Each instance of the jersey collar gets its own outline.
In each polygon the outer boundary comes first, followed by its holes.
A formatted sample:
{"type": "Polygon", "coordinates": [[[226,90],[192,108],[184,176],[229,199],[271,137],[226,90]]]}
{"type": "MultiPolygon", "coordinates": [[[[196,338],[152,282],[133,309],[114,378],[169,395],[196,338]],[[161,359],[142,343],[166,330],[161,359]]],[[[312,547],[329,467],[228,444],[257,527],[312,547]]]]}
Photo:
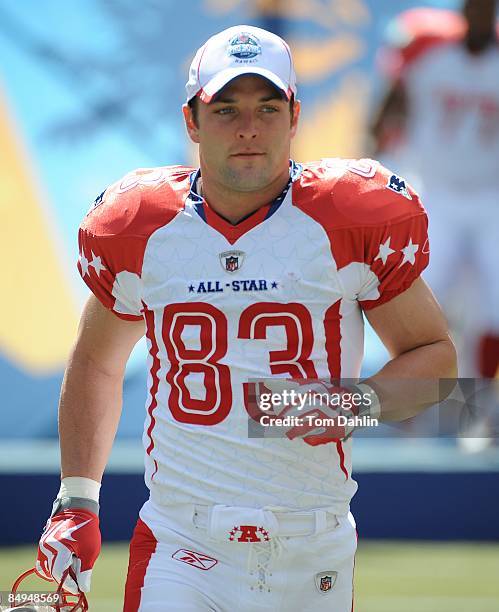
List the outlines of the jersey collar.
{"type": "Polygon", "coordinates": [[[297,180],[301,174],[303,166],[293,160],[289,160],[289,170],[290,176],[288,182],[282,191],[271,203],[261,207],[260,209],[250,214],[235,225],[231,225],[211,209],[198,192],[198,181],[201,175],[201,169],[199,168],[191,172],[190,177],[190,188],[188,197],[191,201],[196,212],[203,221],[213,226],[220,231],[220,224],[226,224],[230,230],[228,232],[241,235],[262,221],[270,218],[279,208],[284,201],[293,182],[297,180]]]}

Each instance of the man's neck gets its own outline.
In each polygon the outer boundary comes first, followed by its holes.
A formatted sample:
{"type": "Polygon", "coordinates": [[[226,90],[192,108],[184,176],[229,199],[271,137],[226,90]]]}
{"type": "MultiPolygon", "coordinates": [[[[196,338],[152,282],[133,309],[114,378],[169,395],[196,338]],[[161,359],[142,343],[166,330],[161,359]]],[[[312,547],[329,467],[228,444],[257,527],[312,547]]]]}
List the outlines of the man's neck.
{"type": "Polygon", "coordinates": [[[234,191],[214,181],[209,181],[203,180],[203,175],[199,178],[197,186],[198,194],[204,198],[212,210],[232,224],[235,225],[240,221],[253,213],[263,206],[270,203],[278,197],[286,186],[289,180],[289,167],[268,186],[257,191],[245,192],[234,191]]]}

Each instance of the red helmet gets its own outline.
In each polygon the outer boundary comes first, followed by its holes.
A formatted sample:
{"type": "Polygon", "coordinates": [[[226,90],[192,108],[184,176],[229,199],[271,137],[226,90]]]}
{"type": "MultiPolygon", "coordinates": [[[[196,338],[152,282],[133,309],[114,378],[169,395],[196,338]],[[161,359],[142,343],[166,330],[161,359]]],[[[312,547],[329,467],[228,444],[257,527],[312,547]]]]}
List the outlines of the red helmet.
{"type": "Polygon", "coordinates": [[[19,591],[21,583],[29,576],[34,574],[40,578],[45,579],[37,573],[35,568],[31,568],[18,577],[12,587],[11,592],[11,599],[8,603],[12,606],[9,610],[16,612],[35,612],[40,606],[44,610],[49,610],[57,612],[88,612],[88,603],[85,594],[80,591],[76,595],[71,593],[64,587],[64,583],[68,575],[76,582],[76,577],[72,568],[69,568],[63,573],[61,581],[56,591],[52,593],[40,593],[36,599],[33,592],[31,599],[23,596],[19,591]]]}

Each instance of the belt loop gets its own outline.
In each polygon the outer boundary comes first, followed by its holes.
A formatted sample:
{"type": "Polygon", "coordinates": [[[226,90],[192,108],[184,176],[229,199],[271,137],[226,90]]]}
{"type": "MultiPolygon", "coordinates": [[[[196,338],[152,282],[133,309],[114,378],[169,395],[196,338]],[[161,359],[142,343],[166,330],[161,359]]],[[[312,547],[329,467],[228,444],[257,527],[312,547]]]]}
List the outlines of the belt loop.
{"type": "Polygon", "coordinates": [[[327,518],[326,511],[322,510],[316,510],[314,513],[315,521],[315,525],[313,534],[316,535],[323,532],[327,530],[327,518]]]}
{"type": "Polygon", "coordinates": [[[200,522],[198,510],[196,505],[193,505],[192,522],[195,527],[199,527],[199,522],[200,522]]]}
{"type": "Polygon", "coordinates": [[[271,536],[279,536],[280,527],[278,519],[273,511],[268,510],[264,510],[263,513],[268,530],[269,529],[271,536]]]}

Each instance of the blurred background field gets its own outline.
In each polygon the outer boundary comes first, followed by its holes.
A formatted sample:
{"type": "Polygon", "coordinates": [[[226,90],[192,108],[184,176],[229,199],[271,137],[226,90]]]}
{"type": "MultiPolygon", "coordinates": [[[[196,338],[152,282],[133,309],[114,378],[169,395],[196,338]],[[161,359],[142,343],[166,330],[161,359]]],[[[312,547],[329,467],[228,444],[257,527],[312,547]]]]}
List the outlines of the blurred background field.
{"type": "MultiPolygon", "coordinates": [[[[499,545],[465,543],[461,544],[437,544],[430,542],[413,543],[372,541],[367,543],[361,541],[356,559],[356,579],[355,612],[496,612],[499,608],[499,545]]],[[[124,544],[105,545],[95,568],[92,581],[92,590],[89,600],[91,612],[120,612],[127,565],[128,547],[124,544]]],[[[0,590],[7,590],[9,583],[25,568],[31,565],[36,551],[32,546],[0,550],[0,590]]],[[[30,583],[34,591],[36,584],[40,585],[40,581],[30,583]]],[[[40,589],[46,589],[45,583],[41,582],[40,589]]]]}
{"type": "MultiPolygon", "coordinates": [[[[292,153],[297,160],[339,156],[362,157],[368,153],[367,123],[385,84],[377,69],[376,55],[391,21],[399,11],[416,6],[460,8],[459,0],[244,0],[145,0],[139,4],[134,0],[46,0],[0,1],[0,209],[3,213],[0,246],[1,299],[0,307],[0,485],[5,500],[0,507],[0,590],[5,590],[20,571],[32,565],[36,542],[58,488],[57,403],[65,360],[75,335],[79,311],[88,293],[76,271],[78,226],[96,195],[132,168],[196,162],[195,152],[187,143],[180,110],[191,53],[211,34],[240,22],[270,28],[288,39],[294,51],[303,110],[302,125],[292,153]]],[[[495,440],[477,438],[471,444],[416,435],[410,430],[383,430],[375,439],[360,437],[354,444],[355,477],[361,485],[352,505],[361,535],[356,574],[356,612],[497,612],[499,608],[499,454],[495,440]]],[[[138,509],[145,499],[141,443],[146,383],[145,346],[140,343],[127,368],[123,416],[102,491],[102,522],[105,547],[96,567],[91,612],[118,611],[127,564],[126,540],[131,533],[138,509]]],[[[375,371],[388,355],[368,328],[366,338],[364,375],[375,371]]],[[[459,285],[454,302],[459,316],[472,312],[459,285]]],[[[403,172],[392,159],[392,170],[403,172]]]]}

